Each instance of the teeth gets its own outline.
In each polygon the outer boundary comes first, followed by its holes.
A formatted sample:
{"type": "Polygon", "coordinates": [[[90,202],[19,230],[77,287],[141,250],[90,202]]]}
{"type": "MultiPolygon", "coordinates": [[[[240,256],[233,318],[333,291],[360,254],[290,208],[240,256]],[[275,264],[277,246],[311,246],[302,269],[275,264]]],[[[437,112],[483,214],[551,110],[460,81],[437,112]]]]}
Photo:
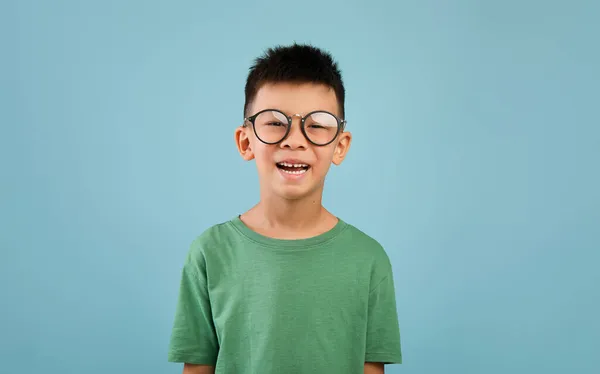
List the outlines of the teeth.
{"type": "Polygon", "coordinates": [[[290,171],[282,169],[280,169],[284,172],[290,174],[302,174],[306,172],[308,170],[304,169],[299,171],[290,171]]]}
{"type": "Polygon", "coordinates": [[[309,165],[305,164],[292,164],[284,162],[281,162],[280,165],[288,167],[306,167],[309,165]]]}

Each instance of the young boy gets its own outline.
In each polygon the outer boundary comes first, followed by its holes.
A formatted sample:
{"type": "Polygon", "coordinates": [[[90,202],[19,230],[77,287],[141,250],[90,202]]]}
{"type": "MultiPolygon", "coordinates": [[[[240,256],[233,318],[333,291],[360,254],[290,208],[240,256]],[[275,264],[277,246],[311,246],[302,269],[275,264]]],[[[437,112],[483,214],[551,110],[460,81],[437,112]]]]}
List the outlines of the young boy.
{"type": "Polygon", "coordinates": [[[296,44],[268,50],[250,70],[245,89],[244,122],[235,132],[236,145],[244,160],[255,160],[260,180],[260,202],[244,214],[208,229],[193,242],[183,268],[179,297],[169,351],[169,362],[184,362],[184,374],[297,374],[342,374],[383,373],[385,363],[401,363],[401,348],[391,264],[385,251],[376,241],[326,210],[321,204],[325,178],[331,164],[340,165],[350,148],[351,134],[345,130],[344,103],[345,91],[338,66],[328,53],[311,46],[296,44]]]}

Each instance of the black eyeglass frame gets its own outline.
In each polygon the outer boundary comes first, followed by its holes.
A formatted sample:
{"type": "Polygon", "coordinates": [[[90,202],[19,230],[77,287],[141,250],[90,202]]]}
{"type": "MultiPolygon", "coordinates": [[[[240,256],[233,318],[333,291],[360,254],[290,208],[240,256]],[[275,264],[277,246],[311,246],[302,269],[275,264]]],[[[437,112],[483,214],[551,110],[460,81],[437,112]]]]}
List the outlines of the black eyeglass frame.
{"type": "Polygon", "coordinates": [[[339,118],[334,114],[324,110],[319,110],[313,111],[303,116],[300,114],[295,114],[290,116],[277,109],[264,109],[251,116],[244,118],[244,122],[242,126],[246,128],[248,122],[252,123],[253,132],[259,140],[265,144],[272,145],[278,144],[287,138],[291,129],[293,117],[300,117],[301,121],[301,131],[305,138],[312,144],[316,146],[325,146],[331,144],[345,128],[347,121],[339,118]],[[312,115],[318,113],[325,113],[334,117],[337,122],[337,130],[335,136],[329,142],[322,144],[313,142],[307,135],[305,128],[305,120],[312,115]],[[256,130],[255,124],[255,120],[260,114],[271,111],[277,112],[283,115],[288,121],[285,134],[278,142],[266,142],[262,139],[261,139],[256,130]]]}

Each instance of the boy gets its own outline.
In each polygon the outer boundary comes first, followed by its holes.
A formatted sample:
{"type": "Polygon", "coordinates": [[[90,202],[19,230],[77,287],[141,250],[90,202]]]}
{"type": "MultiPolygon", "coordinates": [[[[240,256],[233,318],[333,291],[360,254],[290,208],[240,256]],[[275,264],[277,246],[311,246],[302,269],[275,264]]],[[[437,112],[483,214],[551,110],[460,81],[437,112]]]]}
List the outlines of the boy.
{"type": "Polygon", "coordinates": [[[298,373],[335,374],[383,373],[385,363],[401,363],[401,349],[391,265],[385,251],[375,240],[328,212],[321,204],[325,178],[331,164],[340,165],[350,148],[351,134],[345,130],[344,109],[344,86],[337,65],[328,53],[311,46],[295,45],[270,49],[251,67],[245,90],[244,122],[234,133],[239,154],[246,160],[255,160],[260,180],[260,199],[258,204],[242,215],[208,229],[193,242],[184,265],[178,302],[169,351],[169,362],[184,362],[184,374],[294,374],[298,373]]]}

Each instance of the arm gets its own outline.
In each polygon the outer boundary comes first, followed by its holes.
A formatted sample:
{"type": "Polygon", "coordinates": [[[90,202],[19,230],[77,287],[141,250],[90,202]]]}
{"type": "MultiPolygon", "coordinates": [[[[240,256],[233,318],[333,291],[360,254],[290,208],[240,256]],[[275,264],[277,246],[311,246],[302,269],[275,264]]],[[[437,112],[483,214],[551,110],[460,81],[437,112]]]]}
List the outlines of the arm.
{"type": "MultiPolygon", "coordinates": [[[[384,373],[381,364],[400,364],[402,360],[399,325],[398,317],[395,298],[395,290],[391,266],[388,262],[383,269],[379,269],[374,285],[369,294],[369,300],[367,318],[367,329],[366,352],[364,362],[379,366],[378,370],[374,367],[368,369],[375,370],[374,373],[384,373]]],[[[368,373],[367,368],[364,373],[368,373]]]]}
{"type": "Polygon", "coordinates": [[[218,340],[214,323],[212,319],[212,312],[207,284],[206,265],[201,241],[195,241],[189,251],[181,273],[179,293],[168,352],[168,362],[185,363],[183,371],[186,374],[202,374],[215,373],[213,368],[216,364],[219,348],[218,340]]]}
{"type": "Polygon", "coordinates": [[[204,365],[184,364],[183,373],[184,374],[214,374],[215,372],[215,367],[213,366],[204,365]]]}
{"type": "Polygon", "coordinates": [[[382,363],[374,363],[367,362],[364,366],[364,374],[384,374],[384,364],[382,363]]]}

